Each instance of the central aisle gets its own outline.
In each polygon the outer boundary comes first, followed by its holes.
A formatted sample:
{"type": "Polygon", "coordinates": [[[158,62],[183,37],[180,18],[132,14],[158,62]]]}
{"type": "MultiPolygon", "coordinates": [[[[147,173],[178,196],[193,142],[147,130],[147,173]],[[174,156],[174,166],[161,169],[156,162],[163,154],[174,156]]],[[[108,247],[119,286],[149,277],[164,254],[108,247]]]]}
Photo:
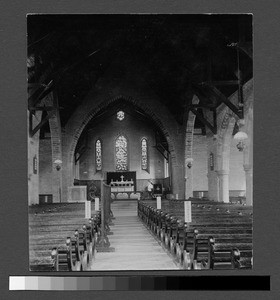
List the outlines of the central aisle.
{"type": "Polygon", "coordinates": [[[133,200],[128,200],[124,201],[114,201],[112,204],[112,210],[115,218],[113,221],[114,225],[110,227],[113,234],[108,236],[112,248],[115,248],[115,252],[104,253],[98,252],[96,254],[96,258],[93,262],[91,270],[158,270],[177,269],[179,268],[173,260],[171,256],[161,247],[156,239],[146,228],[142,222],[138,219],[137,212],[137,201],[133,200]]]}

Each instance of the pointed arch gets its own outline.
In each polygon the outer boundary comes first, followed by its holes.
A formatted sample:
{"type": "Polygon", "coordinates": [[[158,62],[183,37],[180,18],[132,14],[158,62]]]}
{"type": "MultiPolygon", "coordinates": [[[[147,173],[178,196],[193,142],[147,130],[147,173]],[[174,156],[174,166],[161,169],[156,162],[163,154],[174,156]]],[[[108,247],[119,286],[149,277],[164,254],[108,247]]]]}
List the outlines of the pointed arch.
{"type": "MultiPolygon", "coordinates": [[[[78,141],[86,125],[102,110],[121,99],[125,100],[144,111],[147,115],[161,131],[165,137],[169,147],[172,177],[171,180],[172,192],[177,193],[183,198],[183,167],[181,163],[183,159],[182,134],[182,128],[177,124],[175,119],[171,117],[166,107],[160,104],[158,97],[147,87],[142,85],[140,86],[130,83],[129,87],[125,82],[116,81],[108,86],[105,80],[98,90],[94,89],[89,93],[83,102],[71,117],[65,127],[65,132],[63,136],[63,161],[66,161],[63,171],[64,181],[63,189],[64,191],[63,195],[67,195],[67,191],[68,187],[73,185],[73,164],[75,149],[78,141]]],[[[66,196],[64,201],[67,201],[66,196]]]]}

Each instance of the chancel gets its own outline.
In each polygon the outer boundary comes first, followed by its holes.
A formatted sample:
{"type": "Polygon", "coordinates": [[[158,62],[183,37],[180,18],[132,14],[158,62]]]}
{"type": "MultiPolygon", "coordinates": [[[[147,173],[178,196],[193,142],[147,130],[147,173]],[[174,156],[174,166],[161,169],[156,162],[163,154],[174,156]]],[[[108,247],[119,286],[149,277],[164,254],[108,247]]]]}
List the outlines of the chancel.
{"type": "Polygon", "coordinates": [[[108,176],[107,181],[109,184],[111,188],[111,192],[114,196],[116,198],[119,193],[126,193],[128,196],[129,199],[131,194],[136,192],[136,186],[135,184],[136,180],[135,181],[136,176],[136,172],[129,172],[123,173],[117,172],[115,173],[109,172],[107,176],[108,176]]]}
{"type": "Polygon", "coordinates": [[[143,270],[248,269],[252,268],[253,170],[253,102],[252,15],[170,15],[28,15],[28,108],[28,189],[30,270],[58,271],[143,270]]]}

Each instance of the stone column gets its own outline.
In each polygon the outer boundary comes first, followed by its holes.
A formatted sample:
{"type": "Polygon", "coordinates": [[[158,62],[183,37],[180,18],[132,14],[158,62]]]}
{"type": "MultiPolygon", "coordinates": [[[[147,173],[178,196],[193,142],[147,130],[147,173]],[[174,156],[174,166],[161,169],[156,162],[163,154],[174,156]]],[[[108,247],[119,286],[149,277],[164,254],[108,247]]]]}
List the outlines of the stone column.
{"type": "Polygon", "coordinates": [[[244,165],[245,176],[246,180],[246,205],[250,205],[249,206],[253,205],[253,170],[251,165],[244,165]]]}
{"type": "Polygon", "coordinates": [[[190,169],[187,165],[187,162],[185,162],[185,199],[187,199],[191,197],[193,197],[193,177],[192,166],[190,169]]]}
{"type": "MultiPolygon", "coordinates": [[[[185,189],[184,193],[185,195],[185,199],[188,199],[189,197],[193,197],[193,173],[192,166],[189,169],[188,164],[191,163],[191,166],[192,164],[193,158],[192,160],[193,154],[193,137],[195,120],[196,116],[193,112],[189,111],[185,130],[184,158],[185,181],[185,189]]],[[[192,99],[192,104],[197,104],[199,103],[199,99],[195,94],[192,99]]]]}
{"type": "Polygon", "coordinates": [[[53,161],[53,169],[52,184],[53,202],[56,203],[63,202],[62,199],[62,170],[60,169],[56,169],[56,166],[53,161]]]}
{"type": "MultiPolygon", "coordinates": [[[[55,161],[58,160],[62,161],[62,138],[60,118],[58,106],[58,101],[56,97],[51,92],[46,98],[43,103],[47,105],[52,105],[57,108],[55,112],[50,112],[51,116],[49,120],[49,123],[51,135],[52,157],[53,173],[52,171],[53,178],[52,183],[53,203],[62,202],[62,173],[61,169],[57,170],[56,167],[55,161]]],[[[63,169],[63,164],[62,167],[63,169]]]]}
{"type": "Polygon", "coordinates": [[[219,202],[223,202],[228,203],[229,201],[229,171],[227,170],[218,170],[217,173],[219,181],[219,202]]]}
{"type": "Polygon", "coordinates": [[[171,179],[172,185],[172,193],[174,194],[178,194],[179,199],[183,199],[184,197],[184,180],[183,182],[184,175],[183,166],[172,166],[172,175],[171,179]]]}
{"type": "Polygon", "coordinates": [[[208,165],[207,167],[208,171],[207,175],[208,179],[208,196],[209,200],[215,201],[219,201],[219,179],[217,175],[216,169],[218,168],[218,158],[219,160],[217,153],[217,140],[207,129],[207,147],[208,165]]]}
{"type": "Polygon", "coordinates": [[[209,171],[207,175],[208,179],[208,196],[209,200],[214,201],[219,201],[219,179],[216,172],[214,171],[209,171]]]}
{"type": "Polygon", "coordinates": [[[73,163],[69,161],[68,155],[67,155],[70,150],[65,148],[66,147],[62,147],[62,159],[63,163],[61,172],[62,174],[62,202],[68,202],[68,187],[72,187],[73,186],[74,178],[74,167],[73,169],[74,161],[73,163]]]}

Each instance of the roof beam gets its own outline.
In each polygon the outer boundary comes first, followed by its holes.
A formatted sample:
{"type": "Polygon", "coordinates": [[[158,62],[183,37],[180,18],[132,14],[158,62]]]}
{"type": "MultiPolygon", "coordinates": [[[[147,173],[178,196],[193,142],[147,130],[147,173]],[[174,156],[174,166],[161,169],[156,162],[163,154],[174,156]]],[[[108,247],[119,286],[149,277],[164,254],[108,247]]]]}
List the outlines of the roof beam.
{"type": "Polygon", "coordinates": [[[51,111],[56,110],[56,108],[52,106],[44,106],[40,107],[29,107],[28,109],[31,111],[51,111]]]}
{"type": "Polygon", "coordinates": [[[212,82],[208,81],[202,82],[201,85],[211,85],[211,84],[215,86],[223,86],[238,85],[239,83],[239,81],[237,80],[227,80],[223,81],[210,81],[212,82]]]}
{"type": "Polygon", "coordinates": [[[214,122],[214,126],[199,113],[196,108],[192,107],[190,107],[190,109],[202,123],[206,126],[211,130],[213,134],[217,134],[217,130],[216,115],[216,110],[213,110],[213,116],[214,122]]]}
{"type": "Polygon", "coordinates": [[[213,92],[215,96],[219,99],[227,106],[241,119],[243,118],[243,113],[242,109],[241,109],[237,107],[221,92],[215,87],[211,85],[209,85],[209,86],[213,92]]]}
{"type": "Polygon", "coordinates": [[[46,117],[42,119],[40,123],[33,129],[33,124],[32,120],[33,116],[30,112],[29,119],[30,117],[29,121],[30,127],[29,126],[30,136],[32,137],[44,126],[53,115],[52,113],[51,113],[47,115],[46,116],[46,117]]]}
{"type": "MultiPolygon", "coordinates": [[[[192,87],[194,91],[194,92],[200,100],[199,105],[203,106],[201,107],[210,108],[210,107],[212,108],[216,107],[218,103],[217,102],[217,97],[214,97],[210,98],[208,94],[207,97],[202,90],[202,83],[201,85],[193,84],[192,87]]],[[[208,86],[209,85],[205,83],[204,86],[208,86]]]]}
{"type": "Polygon", "coordinates": [[[247,44],[243,44],[238,47],[251,59],[253,59],[253,51],[252,47],[250,43],[245,43],[247,44]]]}
{"type": "Polygon", "coordinates": [[[38,88],[28,99],[28,104],[29,106],[33,106],[35,107],[40,101],[41,100],[49,94],[52,90],[54,86],[54,80],[50,80],[50,81],[47,85],[43,85],[42,84],[43,88],[38,88]]]}

